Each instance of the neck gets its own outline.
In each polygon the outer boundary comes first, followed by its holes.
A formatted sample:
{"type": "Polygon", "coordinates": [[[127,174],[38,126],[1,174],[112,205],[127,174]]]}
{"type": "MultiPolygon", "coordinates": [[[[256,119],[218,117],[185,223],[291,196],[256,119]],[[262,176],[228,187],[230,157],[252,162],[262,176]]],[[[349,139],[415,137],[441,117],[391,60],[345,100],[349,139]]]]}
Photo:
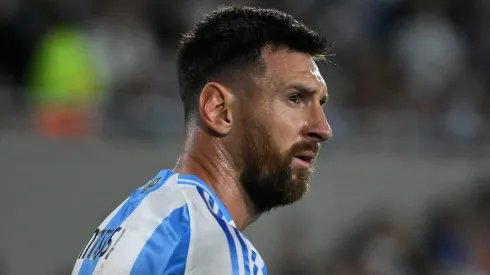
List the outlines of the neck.
{"type": "Polygon", "coordinates": [[[192,138],[188,138],[185,143],[184,150],[179,159],[174,171],[181,174],[191,174],[197,176],[202,180],[213,190],[229,212],[237,228],[241,231],[256,220],[260,216],[254,213],[251,201],[244,191],[239,180],[239,174],[236,169],[231,156],[223,143],[222,139],[208,136],[203,133],[196,133],[192,138]]]}

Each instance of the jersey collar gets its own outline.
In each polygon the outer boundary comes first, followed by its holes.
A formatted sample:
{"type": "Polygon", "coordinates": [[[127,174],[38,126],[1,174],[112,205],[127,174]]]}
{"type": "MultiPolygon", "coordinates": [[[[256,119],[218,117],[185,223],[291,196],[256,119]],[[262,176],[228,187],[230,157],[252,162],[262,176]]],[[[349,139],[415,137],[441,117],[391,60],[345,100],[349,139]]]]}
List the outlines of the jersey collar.
{"type": "Polygon", "coordinates": [[[198,187],[199,192],[210,208],[210,210],[218,216],[222,218],[229,224],[236,227],[234,222],[231,216],[228,211],[224,205],[215,193],[206,183],[196,176],[192,175],[182,174],[178,174],[178,182],[184,184],[193,185],[198,187]]]}

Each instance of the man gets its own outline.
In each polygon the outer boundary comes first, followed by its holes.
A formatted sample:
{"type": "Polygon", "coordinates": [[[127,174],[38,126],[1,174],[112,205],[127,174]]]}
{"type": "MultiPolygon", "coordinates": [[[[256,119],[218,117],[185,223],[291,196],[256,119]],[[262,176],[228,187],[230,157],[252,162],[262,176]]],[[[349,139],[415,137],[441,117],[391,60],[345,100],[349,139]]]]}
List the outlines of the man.
{"type": "Polygon", "coordinates": [[[307,190],[307,182],[321,143],[331,137],[331,130],[324,115],[323,106],[327,100],[326,86],[315,62],[326,57],[328,48],[325,40],[290,16],[275,10],[248,8],[221,8],[205,18],[183,37],[178,56],[178,68],[180,88],[186,119],[186,138],[183,151],[174,170],[163,170],[144,186],[138,189],[101,224],[79,255],[72,274],[86,275],[91,274],[183,274],[190,275],[267,274],[265,264],[256,250],[241,232],[264,212],[299,200],[307,190]]]}

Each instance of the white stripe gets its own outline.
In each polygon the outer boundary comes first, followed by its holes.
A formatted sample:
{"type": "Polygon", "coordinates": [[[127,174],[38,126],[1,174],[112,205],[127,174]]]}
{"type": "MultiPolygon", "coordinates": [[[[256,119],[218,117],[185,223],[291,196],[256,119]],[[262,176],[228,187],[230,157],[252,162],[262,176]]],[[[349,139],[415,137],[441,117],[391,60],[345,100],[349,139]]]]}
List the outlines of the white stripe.
{"type": "Polygon", "coordinates": [[[204,191],[205,189],[207,194],[207,188],[205,186],[198,182],[193,180],[183,179],[181,179],[177,180],[181,182],[191,183],[200,187],[204,189],[204,191]]]}
{"type": "Polygon", "coordinates": [[[206,192],[204,192],[204,196],[207,202],[209,202],[210,198],[210,195],[206,192]]]}
{"type": "Polygon", "coordinates": [[[186,186],[181,188],[186,201],[193,202],[188,204],[191,221],[191,236],[186,266],[186,270],[185,274],[200,274],[227,275],[231,274],[232,266],[228,243],[225,235],[218,223],[215,216],[208,209],[206,203],[202,198],[195,186],[186,186]]]}
{"type": "Polygon", "coordinates": [[[217,203],[215,202],[212,209],[215,214],[218,214],[219,212],[219,207],[217,203]]]}
{"type": "MultiPolygon", "coordinates": [[[[265,264],[259,253],[246,237],[241,236],[247,247],[249,260],[250,273],[253,274],[254,263],[258,268],[258,274],[263,274],[262,269],[265,264]],[[252,249],[257,254],[255,264],[252,260],[252,249]]],[[[206,219],[208,224],[210,219],[211,220],[215,221],[216,226],[218,226],[220,231],[222,232],[221,228],[217,225],[214,217],[207,211],[201,211],[202,209],[206,209],[205,205],[209,205],[209,201],[204,202],[196,189],[194,193],[190,192],[192,198],[188,199],[188,201],[200,202],[201,207],[197,207],[197,211],[208,215],[206,219]]],[[[235,233],[233,229],[229,229],[232,235],[237,249],[237,255],[239,262],[240,274],[243,274],[244,270],[244,260],[240,243],[238,241],[235,233]]],[[[201,261],[203,265],[199,265],[200,261],[194,256],[191,262],[188,260],[188,265],[185,270],[201,267],[204,265],[211,265],[205,261],[201,261]],[[195,265],[190,265],[189,262],[195,263],[195,265]]],[[[231,270],[231,262],[228,261],[230,266],[229,269],[224,268],[222,270],[218,264],[212,274],[220,275],[221,274],[226,275],[230,274],[224,270],[231,270]]],[[[206,188],[200,183],[196,181],[184,179],[179,179],[180,182],[184,182],[191,183],[200,187],[205,190],[204,194],[210,196],[206,188]]],[[[191,234],[191,247],[192,245],[192,239],[196,242],[192,251],[199,250],[201,240],[191,234]]],[[[204,230],[202,225],[207,223],[204,221],[199,223],[199,228],[204,230]]],[[[236,226],[233,220],[227,223],[236,228],[236,226]]],[[[203,252],[198,251],[197,255],[201,258],[203,252]]],[[[213,208],[216,207],[219,209],[215,198],[215,204],[213,208]]],[[[226,238],[223,233],[224,238],[223,242],[227,244],[226,238]]],[[[188,259],[191,259],[191,252],[189,252],[188,259]]],[[[191,225],[194,224],[193,219],[191,219],[191,225]]],[[[191,227],[191,231],[194,232],[194,228],[191,227]]],[[[214,246],[210,246],[211,252],[214,246]]],[[[229,258],[228,252],[225,258],[229,258]]]]}
{"type": "Polygon", "coordinates": [[[75,263],[74,268],[71,274],[74,275],[78,275],[80,269],[83,263],[83,259],[77,259],[77,261],[75,263]]]}
{"type": "Polygon", "coordinates": [[[253,251],[252,247],[248,245],[249,244],[248,240],[244,237],[243,238],[246,245],[247,243],[248,250],[249,267],[250,273],[252,275],[253,273],[254,261],[252,259],[252,251],[253,251]]]}
{"type": "Polygon", "coordinates": [[[147,196],[127,219],[122,223],[121,227],[126,230],[123,237],[119,239],[118,243],[107,260],[104,258],[100,259],[94,271],[94,274],[102,274],[102,270],[107,274],[129,274],[140,252],[155,230],[172,211],[178,208],[183,207],[186,203],[179,188],[169,188],[177,179],[177,175],[173,175],[166,181],[165,185],[147,195],[147,196]]]}
{"type": "Polygon", "coordinates": [[[228,228],[234,240],[236,249],[237,256],[238,260],[239,274],[245,274],[245,270],[244,269],[245,265],[244,260],[243,249],[239,241],[238,237],[235,232],[233,228],[228,228]]]}
{"type": "MultiPolygon", "coordinates": [[[[103,230],[112,219],[115,215],[120,209],[127,201],[130,198],[126,198],[117,208],[113,210],[99,226],[98,228],[103,230]]],[[[77,259],[77,260],[72,271],[72,275],[78,275],[80,269],[83,263],[83,259],[77,259]]],[[[91,238],[87,243],[95,236],[92,235],[91,238]]],[[[81,249],[88,249],[85,246],[81,249]]]]}
{"type": "Polygon", "coordinates": [[[264,264],[265,264],[263,260],[259,254],[257,254],[257,257],[255,261],[257,268],[258,266],[258,271],[257,275],[263,275],[262,268],[263,270],[264,264]]]}
{"type": "Polygon", "coordinates": [[[130,198],[126,198],[113,212],[111,212],[109,216],[100,224],[98,228],[102,230],[103,229],[107,226],[107,225],[119,211],[122,207],[128,200],[130,198]]]}
{"type": "Polygon", "coordinates": [[[210,210],[214,212],[214,214],[217,214],[218,212],[214,210],[214,207],[218,204],[215,202],[213,207],[211,207],[210,196],[206,190],[204,193],[204,198],[210,210]]]}

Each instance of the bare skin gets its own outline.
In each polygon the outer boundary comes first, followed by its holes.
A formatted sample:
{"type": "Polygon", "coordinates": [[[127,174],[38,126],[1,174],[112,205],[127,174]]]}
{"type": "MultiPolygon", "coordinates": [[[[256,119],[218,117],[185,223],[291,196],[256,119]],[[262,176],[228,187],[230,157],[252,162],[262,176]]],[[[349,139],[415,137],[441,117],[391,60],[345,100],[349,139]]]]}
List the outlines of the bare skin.
{"type": "MultiPolygon", "coordinates": [[[[273,50],[264,50],[262,56],[267,67],[265,75],[254,80],[253,91],[238,92],[236,87],[216,82],[208,83],[203,89],[200,96],[199,112],[201,123],[188,129],[184,148],[174,171],[183,174],[192,174],[200,178],[210,186],[228,210],[239,230],[243,230],[263,214],[254,210],[254,203],[243,189],[240,180],[241,171],[237,167],[233,157],[241,150],[239,143],[240,137],[247,131],[240,122],[247,117],[255,117],[265,126],[278,149],[285,152],[298,142],[320,143],[329,139],[332,133],[321,106],[327,102],[327,87],[314,60],[307,54],[290,51],[286,49],[273,50]]],[[[313,170],[313,162],[307,162],[295,157],[291,164],[292,168],[313,170]]],[[[319,152],[304,152],[314,158],[319,152]]]]}

